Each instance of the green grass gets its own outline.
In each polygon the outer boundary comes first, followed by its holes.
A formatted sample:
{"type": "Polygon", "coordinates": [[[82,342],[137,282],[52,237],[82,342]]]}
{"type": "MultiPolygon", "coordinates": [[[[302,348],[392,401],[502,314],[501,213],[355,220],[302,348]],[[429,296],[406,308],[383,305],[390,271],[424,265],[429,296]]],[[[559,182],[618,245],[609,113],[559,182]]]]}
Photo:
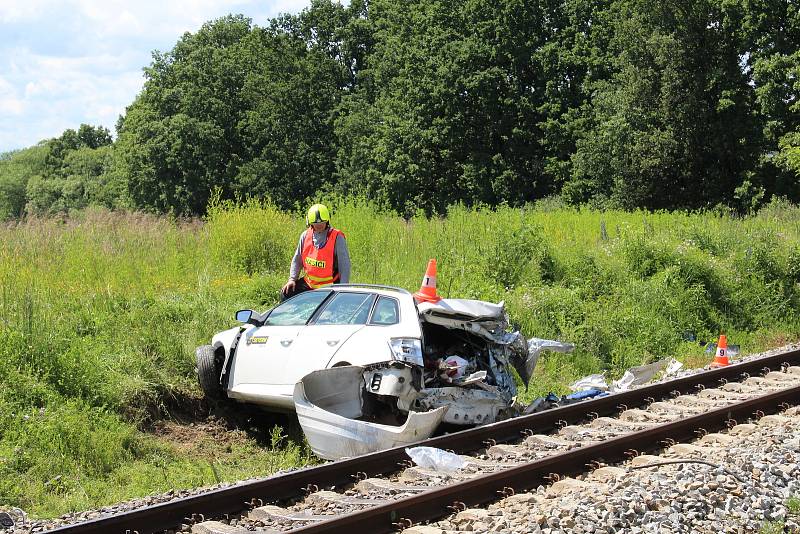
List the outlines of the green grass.
{"type": "MultiPolygon", "coordinates": [[[[149,431],[201,397],[194,375],[193,349],[232,324],[233,311],[243,308],[265,309],[275,303],[303,224],[302,214],[281,212],[267,203],[250,201],[238,205],[215,201],[205,221],[183,221],[146,215],[89,210],[69,219],[34,219],[0,228],[0,484],[0,502],[21,507],[35,516],[51,516],[165,490],[262,475],[310,461],[307,450],[276,435],[262,445],[246,438],[197,448],[149,431]]],[[[523,400],[552,391],[563,393],[574,379],[600,370],[615,378],[628,367],[672,355],[689,365],[704,365],[709,359],[699,341],[714,341],[721,331],[746,354],[799,339],[798,286],[800,275],[800,208],[776,201],[752,218],[737,219],[717,214],[603,212],[565,209],[549,202],[523,209],[451,209],[446,218],[405,220],[359,200],[328,199],[335,225],[346,233],[353,263],[353,281],[418,289],[428,258],[438,259],[438,290],[444,296],[505,301],[510,315],[526,335],[571,341],[578,347],[572,355],[545,354],[523,400]]]]}
{"type": "MultiPolygon", "coordinates": [[[[760,534],[781,534],[787,531],[785,528],[785,521],[766,521],[761,527],[759,531],[760,534]]],[[[800,520],[800,497],[795,496],[788,498],[785,504],[787,509],[788,516],[794,519],[795,521],[800,520]]]]}

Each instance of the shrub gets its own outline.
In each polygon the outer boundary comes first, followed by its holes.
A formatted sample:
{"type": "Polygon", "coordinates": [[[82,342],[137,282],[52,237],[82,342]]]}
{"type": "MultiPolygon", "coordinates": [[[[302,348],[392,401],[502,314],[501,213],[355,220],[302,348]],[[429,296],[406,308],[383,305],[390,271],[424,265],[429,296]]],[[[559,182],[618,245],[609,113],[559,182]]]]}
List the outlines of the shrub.
{"type": "Polygon", "coordinates": [[[249,199],[240,205],[229,201],[220,201],[216,195],[211,201],[206,218],[210,253],[217,262],[249,274],[279,269],[287,269],[301,230],[295,219],[280,211],[267,201],[249,199]]]}

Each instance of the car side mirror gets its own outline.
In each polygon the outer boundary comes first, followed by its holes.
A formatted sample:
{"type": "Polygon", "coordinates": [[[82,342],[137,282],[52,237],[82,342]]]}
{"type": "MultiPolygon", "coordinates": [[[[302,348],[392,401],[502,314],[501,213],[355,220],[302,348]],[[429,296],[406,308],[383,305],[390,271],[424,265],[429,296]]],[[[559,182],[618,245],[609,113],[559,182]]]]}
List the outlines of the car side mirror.
{"type": "Polygon", "coordinates": [[[235,315],[237,321],[243,323],[248,323],[254,314],[253,310],[238,310],[235,315]]]}

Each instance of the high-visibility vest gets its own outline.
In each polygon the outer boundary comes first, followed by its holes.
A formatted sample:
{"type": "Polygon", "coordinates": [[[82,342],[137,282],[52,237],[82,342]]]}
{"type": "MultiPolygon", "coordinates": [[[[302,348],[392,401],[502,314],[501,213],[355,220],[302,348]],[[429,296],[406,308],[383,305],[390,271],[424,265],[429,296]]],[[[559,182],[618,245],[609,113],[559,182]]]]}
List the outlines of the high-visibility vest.
{"type": "Polygon", "coordinates": [[[306,274],[304,278],[309,287],[313,289],[329,285],[339,280],[339,273],[334,273],[334,261],[336,241],[339,235],[345,236],[342,232],[331,227],[328,231],[327,241],[324,246],[320,248],[315,247],[313,241],[313,230],[310,226],[305,234],[302,252],[302,263],[306,274]]]}

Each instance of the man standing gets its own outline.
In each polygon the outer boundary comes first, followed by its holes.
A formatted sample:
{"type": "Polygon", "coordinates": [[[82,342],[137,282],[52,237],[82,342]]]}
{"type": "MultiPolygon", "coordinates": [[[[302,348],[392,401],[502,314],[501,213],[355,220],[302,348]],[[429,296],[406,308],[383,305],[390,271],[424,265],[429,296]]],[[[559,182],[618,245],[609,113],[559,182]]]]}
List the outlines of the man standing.
{"type": "Polygon", "coordinates": [[[300,236],[299,242],[291,262],[289,278],[281,291],[281,301],[302,292],[336,283],[349,283],[351,266],[345,235],[330,225],[330,214],[328,208],[321,204],[315,204],[309,209],[306,217],[307,229],[300,236]],[[304,270],[306,275],[301,278],[299,273],[304,270]]]}

